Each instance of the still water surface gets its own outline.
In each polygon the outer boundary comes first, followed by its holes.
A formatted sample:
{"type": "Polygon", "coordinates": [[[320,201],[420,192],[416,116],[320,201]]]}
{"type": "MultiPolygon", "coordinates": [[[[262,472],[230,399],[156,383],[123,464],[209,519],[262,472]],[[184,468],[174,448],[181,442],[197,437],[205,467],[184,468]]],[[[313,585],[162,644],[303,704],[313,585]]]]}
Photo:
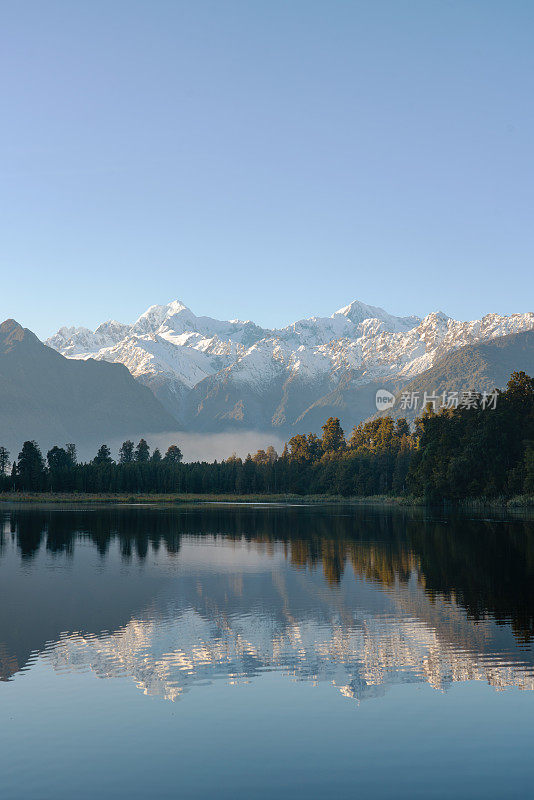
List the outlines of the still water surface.
{"type": "Polygon", "coordinates": [[[208,505],[175,509],[143,507],[98,508],[4,507],[0,512],[0,794],[5,799],[122,798],[521,798],[532,796],[534,781],[534,523],[529,519],[449,517],[428,512],[346,507],[273,507],[208,505]]]}

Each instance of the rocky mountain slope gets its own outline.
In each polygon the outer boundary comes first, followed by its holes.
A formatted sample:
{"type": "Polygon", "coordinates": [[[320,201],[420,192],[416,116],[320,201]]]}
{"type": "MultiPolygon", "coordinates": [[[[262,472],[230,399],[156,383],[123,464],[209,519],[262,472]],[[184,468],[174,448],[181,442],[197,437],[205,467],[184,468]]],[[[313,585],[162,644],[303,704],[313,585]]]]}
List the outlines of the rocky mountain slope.
{"type": "Polygon", "coordinates": [[[74,442],[79,446],[100,444],[111,438],[177,429],[176,422],[147,388],[136,382],[123,364],[112,364],[91,359],[76,361],[65,358],[57,352],[41,343],[32,332],[10,319],[0,324],[0,444],[8,447],[15,456],[24,440],[36,439],[44,449],[56,443],[74,442]]]}
{"type": "Polygon", "coordinates": [[[436,403],[438,411],[442,401],[443,393],[447,397],[452,393],[458,393],[459,400],[464,392],[491,393],[495,388],[504,389],[513,371],[523,371],[530,375],[534,375],[534,330],[529,330],[469,345],[448,353],[438,358],[432,367],[405,384],[396,396],[395,406],[385,413],[395,418],[402,417],[412,420],[421,412],[424,401],[425,393],[440,398],[436,403]],[[403,401],[403,396],[415,398],[409,402],[403,401]]]}
{"type": "Polygon", "coordinates": [[[283,434],[318,429],[328,415],[337,414],[347,429],[373,413],[376,388],[383,387],[395,391],[430,367],[445,354],[476,342],[534,329],[534,313],[507,315],[490,314],[472,322],[455,321],[439,311],[424,317],[394,317],[382,309],[356,301],[325,318],[311,317],[280,329],[266,330],[249,321],[222,321],[194,315],[182,302],[174,301],[167,305],[150,307],[133,325],[111,321],[101,324],[94,332],[84,328],[62,328],[46,343],[69,358],[81,360],[91,358],[124,364],[138,381],[149,387],[183,428],[200,431],[243,430],[277,430],[283,434]]]}

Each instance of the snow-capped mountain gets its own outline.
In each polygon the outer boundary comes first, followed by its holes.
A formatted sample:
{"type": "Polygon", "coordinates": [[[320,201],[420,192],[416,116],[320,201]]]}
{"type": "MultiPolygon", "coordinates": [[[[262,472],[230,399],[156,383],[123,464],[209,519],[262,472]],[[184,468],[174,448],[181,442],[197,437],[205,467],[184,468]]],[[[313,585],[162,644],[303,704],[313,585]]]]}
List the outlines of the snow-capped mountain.
{"type": "Polygon", "coordinates": [[[446,353],[472,343],[534,329],[534,312],[504,316],[489,314],[478,320],[462,323],[438,311],[424,317],[395,317],[382,309],[355,301],[328,317],[310,317],[280,329],[266,330],[249,321],[224,321],[198,316],[177,299],[166,305],[153,305],[130,326],[112,320],[101,324],[94,332],[84,328],[62,328],[45,343],[70,358],[83,359],[89,358],[124,363],[134,377],[150,388],[184,428],[196,430],[219,430],[233,428],[268,430],[273,427],[290,430],[316,430],[331,412],[341,417],[348,428],[373,412],[376,387],[397,388],[428,369],[446,353]]]}

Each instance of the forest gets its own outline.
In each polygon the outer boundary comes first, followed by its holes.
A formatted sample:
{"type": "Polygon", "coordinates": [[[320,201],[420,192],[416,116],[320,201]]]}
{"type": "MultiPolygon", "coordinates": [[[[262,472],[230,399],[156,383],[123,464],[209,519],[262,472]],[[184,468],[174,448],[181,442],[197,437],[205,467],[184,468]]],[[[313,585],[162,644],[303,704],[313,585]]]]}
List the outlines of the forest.
{"type": "Polygon", "coordinates": [[[423,498],[429,502],[456,501],[474,498],[492,498],[534,494],[534,379],[522,372],[515,372],[491,408],[477,402],[443,409],[436,413],[430,404],[411,427],[406,419],[381,416],[357,425],[347,438],[337,418],[331,416],[322,427],[322,436],[298,434],[289,439],[280,455],[271,447],[241,459],[233,455],[222,461],[183,463],[179,445],[171,445],[163,455],[157,448],[152,453],[144,438],[136,444],[128,440],[123,443],[115,460],[107,444],[102,444],[92,461],[79,464],[74,443],[52,447],[44,457],[35,441],[25,441],[17,459],[12,459],[6,447],[0,447],[0,491],[7,493],[59,493],[134,494],[287,495],[325,495],[349,497],[389,496],[423,498]]]}

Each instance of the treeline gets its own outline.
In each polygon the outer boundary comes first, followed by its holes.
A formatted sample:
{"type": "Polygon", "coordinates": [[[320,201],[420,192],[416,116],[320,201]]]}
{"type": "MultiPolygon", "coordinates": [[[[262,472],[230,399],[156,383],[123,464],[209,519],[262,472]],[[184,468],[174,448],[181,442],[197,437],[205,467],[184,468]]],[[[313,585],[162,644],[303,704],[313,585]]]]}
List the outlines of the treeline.
{"type": "Polygon", "coordinates": [[[135,447],[132,441],[123,442],[115,461],[107,445],[101,445],[93,461],[78,464],[75,445],[51,448],[45,460],[36,442],[27,441],[11,467],[7,450],[0,446],[0,489],[4,491],[113,493],[276,494],[326,494],[347,496],[394,495],[412,495],[434,501],[534,493],[534,380],[522,372],[513,373],[506,389],[498,392],[496,406],[488,408],[479,403],[444,409],[437,414],[429,406],[411,429],[406,420],[384,416],[356,426],[347,440],[338,418],[329,418],[322,428],[322,436],[300,434],[291,438],[280,455],[271,447],[243,460],[235,455],[221,462],[183,463],[180,448],[173,444],[163,456],[157,448],[151,453],[144,438],[135,447]]]}

